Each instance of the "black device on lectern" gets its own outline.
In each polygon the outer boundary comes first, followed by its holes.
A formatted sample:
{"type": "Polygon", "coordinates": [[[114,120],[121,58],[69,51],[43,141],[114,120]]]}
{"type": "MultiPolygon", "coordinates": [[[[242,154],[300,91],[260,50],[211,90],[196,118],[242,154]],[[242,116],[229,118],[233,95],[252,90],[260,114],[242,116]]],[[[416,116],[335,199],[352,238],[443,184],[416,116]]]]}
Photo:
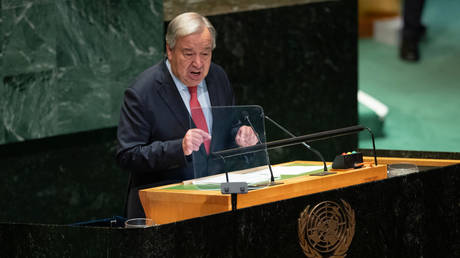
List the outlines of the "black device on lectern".
{"type": "Polygon", "coordinates": [[[361,152],[352,151],[352,152],[343,153],[339,155],[336,156],[333,161],[332,166],[333,169],[344,169],[355,168],[359,168],[363,166],[363,156],[361,152]]]}

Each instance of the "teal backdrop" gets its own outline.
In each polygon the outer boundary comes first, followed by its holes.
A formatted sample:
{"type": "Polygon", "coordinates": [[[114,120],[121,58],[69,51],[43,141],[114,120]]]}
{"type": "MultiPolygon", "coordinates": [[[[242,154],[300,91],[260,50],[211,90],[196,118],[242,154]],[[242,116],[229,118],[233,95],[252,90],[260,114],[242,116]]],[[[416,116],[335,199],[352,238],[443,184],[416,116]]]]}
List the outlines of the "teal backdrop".
{"type": "Polygon", "coordinates": [[[139,1],[117,0],[104,1],[82,0],[1,0],[1,15],[0,32],[1,36],[0,71],[1,80],[0,89],[0,144],[21,141],[115,126],[117,125],[123,91],[134,77],[145,68],[159,61],[163,55],[163,4],[161,0],[143,0],[139,1]]]}

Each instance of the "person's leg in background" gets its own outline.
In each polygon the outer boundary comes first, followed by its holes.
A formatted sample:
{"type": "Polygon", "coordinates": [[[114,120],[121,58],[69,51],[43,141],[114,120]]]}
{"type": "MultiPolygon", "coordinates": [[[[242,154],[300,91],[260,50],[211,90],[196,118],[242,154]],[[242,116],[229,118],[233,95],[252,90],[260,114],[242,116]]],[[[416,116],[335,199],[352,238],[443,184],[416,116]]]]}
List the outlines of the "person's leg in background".
{"type": "Polygon", "coordinates": [[[400,49],[400,57],[404,60],[416,62],[420,59],[419,47],[418,46],[421,38],[425,33],[426,28],[421,21],[424,4],[426,0],[405,0],[403,7],[403,24],[402,37],[400,49]]]}

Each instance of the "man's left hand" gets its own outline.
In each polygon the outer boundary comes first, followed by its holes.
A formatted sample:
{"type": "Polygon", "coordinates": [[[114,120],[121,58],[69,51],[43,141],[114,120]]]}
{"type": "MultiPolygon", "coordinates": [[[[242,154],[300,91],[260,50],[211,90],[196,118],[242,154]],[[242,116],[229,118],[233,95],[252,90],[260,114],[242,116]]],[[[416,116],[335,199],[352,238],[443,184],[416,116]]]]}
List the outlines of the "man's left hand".
{"type": "Polygon", "coordinates": [[[243,147],[253,146],[253,145],[257,144],[258,140],[256,134],[251,127],[247,126],[241,126],[239,129],[235,138],[235,140],[238,146],[243,147]]]}

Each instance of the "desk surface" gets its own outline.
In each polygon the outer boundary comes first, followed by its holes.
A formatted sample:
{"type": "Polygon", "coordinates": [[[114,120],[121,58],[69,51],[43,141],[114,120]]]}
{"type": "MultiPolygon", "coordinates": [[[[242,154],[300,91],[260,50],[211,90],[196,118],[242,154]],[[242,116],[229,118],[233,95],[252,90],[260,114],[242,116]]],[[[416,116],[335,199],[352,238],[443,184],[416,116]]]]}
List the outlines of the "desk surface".
{"type": "MultiPolygon", "coordinates": [[[[197,190],[179,189],[181,184],[170,185],[141,190],[139,194],[142,203],[147,217],[152,219],[158,224],[164,224],[187,219],[209,215],[224,212],[231,210],[231,196],[227,194],[222,194],[216,190],[197,190]]],[[[339,170],[330,170],[337,173],[323,176],[316,176],[304,175],[285,179],[277,180],[280,184],[250,191],[246,194],[238,194],[237,208],[244,208],[262,204],[301,196],[334,189],[384,179],[387,177],[386,165],[368,166],[359,169],[339,170]]],[[[308,165],[318,165],[323,164],[320,162],[293,161],[295,162],[284,163],[279,165],[301,164],[308,165]]]]}

